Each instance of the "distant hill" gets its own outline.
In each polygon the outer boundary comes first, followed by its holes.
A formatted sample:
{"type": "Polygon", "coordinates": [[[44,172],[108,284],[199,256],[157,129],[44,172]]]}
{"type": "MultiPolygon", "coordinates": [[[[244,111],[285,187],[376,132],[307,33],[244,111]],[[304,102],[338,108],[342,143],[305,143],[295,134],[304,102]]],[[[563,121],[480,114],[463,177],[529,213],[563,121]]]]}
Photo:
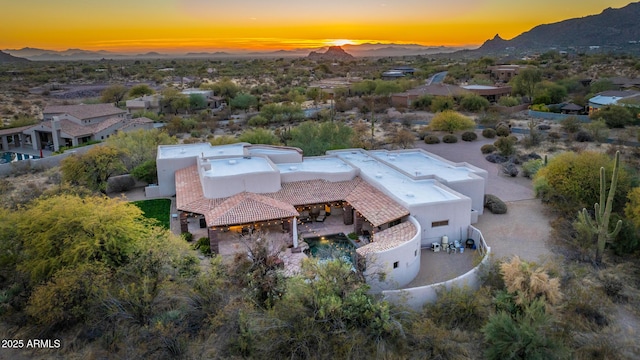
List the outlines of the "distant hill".
{"type": "Polygon", "coordinates": [[[521,50],[544,51],[552,48],[561,49],[592,50],[601,48],[610,51],[638,48],[640,51],[640,2],[636,2],[619,9],[606,8],[601,14],[566,20],[555,23],[536,26],[530,30],[510,40],[504,40],[498,34],[473,52],[490,53],[508,50],[521,50]]]}
{"type": "Polygon", "coordinates": [[[28,62],[29,60],[24,58],[13,56],[4,52],[0,51],[0,63],[4,63],[21,62],[28,62]]]}
{"type": "Polygon", "coordinates": [[[354,57],[339,46],[330,46],[324,53],[322,52],[311,51],[307,57],[314,60],[350,60],[354,58],[354,57]]]}

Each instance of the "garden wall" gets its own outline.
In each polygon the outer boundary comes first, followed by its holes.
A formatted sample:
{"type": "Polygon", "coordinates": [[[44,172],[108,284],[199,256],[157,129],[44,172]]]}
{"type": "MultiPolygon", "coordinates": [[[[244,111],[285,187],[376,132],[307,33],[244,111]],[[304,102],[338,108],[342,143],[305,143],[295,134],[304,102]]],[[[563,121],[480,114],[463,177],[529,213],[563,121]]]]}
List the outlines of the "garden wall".
{"type": "Polygon", "coordinates": [[[590,120],[589,115],[577,115],[563,114],[547,112],[544,112],[529,110],[528,115],[532,117],[542,119],[556,121],[561,121],[569,117],[574,117],[578,119],[582,122],[589,122],[590,120]]]}

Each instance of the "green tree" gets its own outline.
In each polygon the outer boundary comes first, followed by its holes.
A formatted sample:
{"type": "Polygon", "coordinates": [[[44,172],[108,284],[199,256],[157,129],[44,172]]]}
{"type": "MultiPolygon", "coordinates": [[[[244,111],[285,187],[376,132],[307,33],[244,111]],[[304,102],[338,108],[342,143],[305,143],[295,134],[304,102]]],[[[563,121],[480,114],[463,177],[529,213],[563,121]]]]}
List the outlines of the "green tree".
{"type": "Polygon", "coordinates": [[[203,95],[199,94],[190,94],[189,97],[189,104],[188,108],[191,110],[198,110],[205,109],[207,106],[207,101],[203,95]]]}
{"type": "Polygon", "coordinates": [[[124,173],[126,168],[123,162],[123,157],[127,155],[126,151],[115,148],[111,146],[95,146],[82,155],[73,155],[62,160],[61,165],[61,169],[64,181],[73,185],[78,185],[83,186],[91,190],[106,193],[108,179],[112,176],[124,173]]]}
{"type": "MultiPolygon", "coordinates": [[[[613,164],[609,156],[605,154],[591,151],[584,151],[579,153],[567,152],[562,153],[550,159],[547,165],[539,170],[534,178],[534,188],[537,194],[543,201],[547,202],[562,213],[573,218],[578,211],[597,202],[600,195],[600,184],[598,174],[603,166],[607,172],[613,172],[613,164]]],[[[627,194],[631,188],[631,175],[622,166],[618,171],[618,178],[613,201],[612,211],[618,213],[623,210],[627,194]]]]}
{"type": "Polygon", "coordinates": [[[180,111],[187,110],[189,107],[189,97],[178,90],[174,88],[167,88],[162,91],[162,103],[169,107],[171,113],[177,114],[180,111]]]}
{"type": "Polygon", "coordinates": [[[145,84],[139,84],[134,86],[129,90],[128,95],[131,98],[136,98],[141,97],[147,95],[151,95],[155,93],[155,92],[149,85],[145,84]]]}
{"type": "Polygon", "coordinates": [[[73,268],[81,264],[101,264],[113,269],[127,262],[134,251],[139,240],[149,234],[148,222],[144,220],[139,209],[120,200],[103,197],[82,198],[71,195],[61,195],[47,198],[40,198],[29,205],[16,225],[19,236],[23,243],[24,257],[19,266],[20,270],[28,274],[33,284],[50,279],[54,273],[63,268],[73,268]]]}
{"type": "Polygon", "coordinates": [[[455,98],[448,96],[435,96],[431,102],[431,106],[430,107],[432,112],[440,112],[454,109],[456,105],[455,98]]]}
{"type": "Polygon", "coordinates": [[[535,68],[527,68],[520,70],[519,74],[514,77],[511,81],[513,88],[514,93],[519,94],[526,95],[529,99],[533,99],[534,93],[535,93],[536,85],[542,81],[542,73],[539,69],[535,68]]]}
{"type": "Polygon", "coordinates": [[[433,96],[426,94],[428,95],[423,95],[421,96],[411,103],[411,106],[416,109],[421,110],[426,110],[430,109],[431,104],[433,100],[433,96]]]}
{"type": "Polygon", "coordinates": [[[256,129],[247,130],[242,133],[238,139],[241,142],[247,142],[253,144],[279,145],[279,139],[274,133],[267,129],[259,128],[256,129]]]}
{"type": "Polygon", "coordinates": [[[156,161],[158,145],[170,145],[177,144],[177,138],[169,136],[167,132],[158,129],[146,130],[140,129],[140,130],[125,132],[119,132],[109,137],[104,143],[109,146],[127,153],[123,158],[123,162],[128,172],[144,163],[150,161],[156,161]]]}
{"type": "Polygon", "coordinates": [[[101,102],[105,103],[109,103],[111,102],[118,106],[119,102],[122,101],[128,92],[128,89],[123,85],[119,84],[115,84],[108,87],[104,89],[101,93],[101,102]]]}
{"type": "Polygon", "coordinates": [[[628,197],[628,202],[625,208],[625,214],[628,219],[632,222],[637,229],[640,229],[640,187],[635,187],[629,192],[628,197]]]}
{"type": "Polygon", "coordinates": [[[230,106],[235,109],[241,109],[245,111],[245,112],[251,108],[257,106],[259,100],[254,96],[250,94],[239,93],[230,101],[230,106]]]}
{"type": "Polygon", "coordinates": [[[374,92],[377,96],[378,95],[388,96],[394,93],[398,93],[403,91],[403,89],[398,83],[391,81],[380,81],[375,84],[377,85],[376,86],[374,92]]]}
{"type": "Polygon", "coordinates": [[[592,120],[602,120],[606,123],[609,128],[623,128],[634,123],[634,119],[633,115],[626,107],[622,106],[615,105],[611,105],[603,108],[595,112],[590,116],[592,120]]]}
{"type": "Polygon", "coordinates": [[[351,147],[351,141],[353,137],[353,130],[349,127],[341,123],[333,122],[316,123],[307,121],[292,129],[291,132],[291,139],[286,145],[301,148],[306,156],[316,156],[325,154],[327,150],[342,149],[351,147]]]}
{"type": "Polygon", "coordinates": [[[460,101],[461,109],[472,112],[477,112],[485,110],[490,106],[490,102],[485,98],[476,94],[464,95],[460,101]]]}
{"type": "Polygon", "coordinates": [[[199,87],[205,89],[209,89],[214,91],[214,95],[224,97],[227,104],[230,104],[231,99],[235,97],[240,90],[240,87],[233,82],[232,80],[228,79],[224,79],[212,84],[204,84],[199,87]]]}
{"type": "Polygon", "coordinates": [[[446,110],[436,114],[431,121],[429,125],[429,129],[436,131],[446,131],[450,133],[454,133],[455,131],[470,130],[475,129],[475,122],[471,119],[457,112],[450,110],[446,110]]]}

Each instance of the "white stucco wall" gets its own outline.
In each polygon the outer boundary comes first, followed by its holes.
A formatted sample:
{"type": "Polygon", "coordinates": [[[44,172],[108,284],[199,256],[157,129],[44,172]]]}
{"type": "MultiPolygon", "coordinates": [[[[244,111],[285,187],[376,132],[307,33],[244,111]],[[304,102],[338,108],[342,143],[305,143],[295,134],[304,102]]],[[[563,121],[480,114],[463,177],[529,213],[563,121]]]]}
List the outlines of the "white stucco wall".
{"type": "Polygon", "coordinates": [[[281,177],[282,181],[286,183],[291,182],[304,181],[320,179],[332,182],[348,181],[354,179],[358,173],[358,169],[351,169],[348,171],[336,173],[332,173],[315,171],[306,171],[300,170],[293,172],[281,173],[281,177]]]}
{"type": "Polygon", "coordinates": [[[366,255],[366,270],[364,274],[367,282],[371,287],[372,292],[378,292],[390,289],[397,289],[406,285],[414,279],[420,270],[420,259],[421,255],[420,236],[421,230],[419,222],[410,215],[407,220],[415,225],[417,230],[414,236],[408,241],[396,247],[383,252],[379,252],[366,255]],[[384,281],[380,281],[380,274],[385,273],[384,281]],[[393,268],[394,262],[398,262],[398,268],[393,268]]]}
{"type": "Polygon", "coordinates": [[[178,158],[165,158],[157,157],[157,166],[158,184],[160,188],[159,192],[161,196],[172,196],[176,194],[175,175],[175,171],[191,166],[196,165],[197,160],[197,156],[192,157],[178,158]]]}
{"type": "Polygon", "coordinates": [[[449,236],[450,241],[461,239],[461,228],[462,230],[462,238],[466,239],[466,230],[471,223],[471,199],[466,198],[456,200],[452,200],[441,202],[409,206],[410,213],[414,216],[421,226],[422,231],[421,236],[422,247],[430,247],[431,243],[435,241],[440,241],[443,235],[449,236]],[[442,226],[432,227],[432,222],[448,221],[448,225],[442,226]]]}
{"type": "Polygon", "coordinates": [[[216,177],[204,176],[201,178],[205,198],[222,198],[232,196],[241,192],[266,193],[278,192],[281,188],[280,177],[278,171],[268,171],[266,172],[253,172],[250,177],[243,174],[239,174],[224,176],[214,176],[216,177]]]}

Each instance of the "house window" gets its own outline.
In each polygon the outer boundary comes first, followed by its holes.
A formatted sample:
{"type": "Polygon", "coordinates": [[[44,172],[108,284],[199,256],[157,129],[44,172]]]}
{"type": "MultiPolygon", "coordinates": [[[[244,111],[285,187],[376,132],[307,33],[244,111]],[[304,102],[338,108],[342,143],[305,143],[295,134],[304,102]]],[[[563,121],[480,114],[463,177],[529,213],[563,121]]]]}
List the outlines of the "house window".
{"type": "Polygon", "coordinates": [[[389,223],[389,227],[392,227],[401,223],[401,219],[396,219],[398,220],[395,220],[389,223]]]}
{"type": "Polygon", "coordinates": [[[414,257],[417,257],[417,250],[414,250],[414,257]]]}
{"type": "Polygon", "coordinates": [[[444,220],[440,221],[436,221],[432,222],[432,227],[436,227],[447,226],[449,225],[449,220],[444,220]]]}
{"type": "Polygon", "coordinates": [[[397,261],[393,263],[393,268],[395,269],[399,267],[399,262],[397,261]]]}

